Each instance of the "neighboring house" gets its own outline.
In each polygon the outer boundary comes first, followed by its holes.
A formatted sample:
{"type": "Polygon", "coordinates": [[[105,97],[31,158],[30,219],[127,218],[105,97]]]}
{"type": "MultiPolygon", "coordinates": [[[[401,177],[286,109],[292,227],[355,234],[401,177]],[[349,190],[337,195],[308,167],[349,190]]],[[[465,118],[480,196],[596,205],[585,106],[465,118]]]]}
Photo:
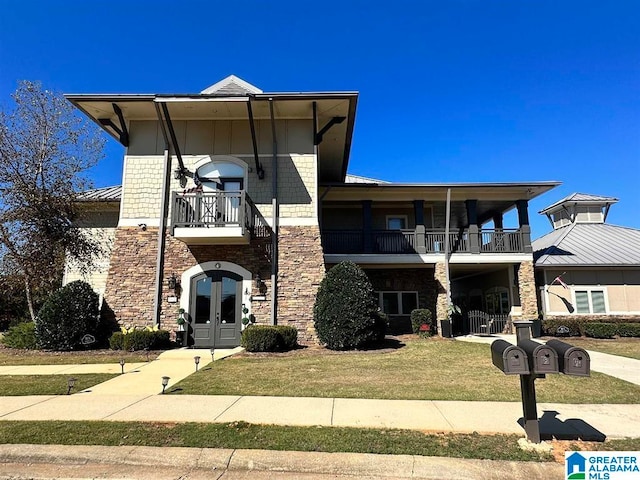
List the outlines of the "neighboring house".
{"type": "Polygon", "coordinates": [[[537,284],[539,288],[540,306],[544,318],[627,318],[640,317],[640,230],[607,224],[606,220],[610,207],[617,202],[617,198],[578,193],[574,193],[539,212],[549,218],[554,230],[533,242],[537,284]]]}
{"type": "MultiPolygon", "coordinates": [[[[557,182],[434,184],[395,184],[346,174],[348,165],[358,94],[354,92],[266,93],[232,75],[198,94],[100,95],[66,95],[70,101],[126,147],[122,189],[113,187],[86,193],[82,199],[88,216],[103,215],[85,227],[111,229],[112,245],[107,278],[96,274],[90,278],[97,290],[104,291],[103,313],[126,325],[158,325],[173,331],[181,308],[188,322],[190,343],[200,346],[237,346],[244,317],[263,324],[274,323],[297,326],[300,342],[314,342],[313,307],[317,290],[327,268],[345,259],[361,264],[371,280],[382,309],[389,314],[392,331],[407,330],[409,312],[416,307],[431,308],[439,322],[448,318],[448,284],[451,301],[466,310],[485,310],[499,321],[483,329],[502,329],[507,317],[532,319],[538,314],[527,202],[556,186],[557,182]],[[503,229],[503,215],[514,208],[518,214],[518,228],[503,229]],[[450,209],[448,237],[446,214],[450,209]]],[[[472,326],[457,325],[456,330],[471,330],[472,326]]],[[[70,267],[66,280],[77,278],[70,267]]]]}

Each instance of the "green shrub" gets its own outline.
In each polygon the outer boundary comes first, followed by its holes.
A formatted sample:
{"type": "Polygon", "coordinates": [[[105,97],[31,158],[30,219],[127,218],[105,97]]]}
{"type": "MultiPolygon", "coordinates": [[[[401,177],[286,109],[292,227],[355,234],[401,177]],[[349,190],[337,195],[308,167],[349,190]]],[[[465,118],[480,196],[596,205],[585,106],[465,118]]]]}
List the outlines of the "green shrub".
{"type": "Polygon", "coordinates": [[[432,314],[429,309],[414,309],[410,315],[413,334],[414,333],[416,334],[420,332],[420,325],[429,325],[429,331],[433,334],[433,323],[432,314]]]}
{"type": "Polygon", "coordinates": [[[380,343],[384,341],[387,331],[389,327],[389,321],[388,317],[385,313],[381,311],[377,311],[375,315],[374,330],[374,343],[380,343]]]}
{"type": "Polygon", "coordinates": [[[381,319],[378,313],[378,307],[373,297],[373,289],[369,280],[363,270],[357,265],[352,262],[342,262],[333,267],[326,275],[320,284],[314,307],[314,323],[319,340],[329,348],[335,350],[344,350],[361,348],[380,340],[380,333],[381,319]]]}
{"type": "Polygon", "coordinates": [[[291,326],[252,325],[244,329],[241,336],[241,344],[248,352],[266,352],[285,351],[293,349],[297,344],[297,329],[291,326]]]}
{"type": "Polygon", "coordinates": [[[298,332],[297,328],[290,326],[275,326],[279,336],[279,349],[283,351],[288,351],[294,349],[297,345],[297,340],[298,332]]]}
{"type": "Polygon", "coordinates": [[[98,296],[93,290],[90,285],[82,281],[74,281],[57,290],[48,298],[39,312],[37,318],[35,332],[38,343],[44,349],[63,351],[78,349],[82,346],[81,339],[87,334],[95,336],[97,331],[98,319],[98,296]]]}
{"type": "Polygon", "coordinates": [[[24,349],[37,349],[38,346],[35,334],[35,326],[33,322],[25,322],[9,328],[2,338],[2,343],[9,348],[24,349]]]}
{"type": "Polygon", "coordinates": [[[613,338],[617,333],[618,329],[618,325],[611,323],[587,323],[585,326],[585,335],[589,337],[602,339],[613,338]]]}
{"type": "Polygon", "coordinates": [[[133,330],[127,333],[121,332],[117,332],[112,335],[109,340],[110,349],[117,350],[137,351],[144,350],[160,350],[169,348],[170,344],[170,332],[165,330],[133,330]]]}
{"type": "Polygon", "coordinates": [[[584,334],[585,321],[577,319],[546,319],[542,321],[542,334],[546,336],[583,336],[584,334]],[[562,327],[566,327],[569,331],[562,334],[562,327]]]}
{"type": "Polygon", "coordinates": [[[640,323],[619,323],[618,326],[618,330],[617,334],[621,337],[640,337],[640,323]]]}

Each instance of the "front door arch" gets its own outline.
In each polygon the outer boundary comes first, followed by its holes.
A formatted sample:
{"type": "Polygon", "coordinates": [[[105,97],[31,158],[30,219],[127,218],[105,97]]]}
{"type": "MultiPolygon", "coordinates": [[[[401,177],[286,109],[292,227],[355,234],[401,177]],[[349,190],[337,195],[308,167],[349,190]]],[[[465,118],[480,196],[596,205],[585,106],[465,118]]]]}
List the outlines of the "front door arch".
{"type": "Polygon", "coordinates": [[[234,263],[223,261],[211,261],[196,265],[183,273],[181,277],[182,293],[180,300],[180,306],[188,313],[189,325],[189,343],[195,347],[212,348],[226,348],[240,345],[240,336],[242,328],[242,317],[250,315],[251,311],[250,294],[251,290],[252,276],[249,271],[234,263]]]}

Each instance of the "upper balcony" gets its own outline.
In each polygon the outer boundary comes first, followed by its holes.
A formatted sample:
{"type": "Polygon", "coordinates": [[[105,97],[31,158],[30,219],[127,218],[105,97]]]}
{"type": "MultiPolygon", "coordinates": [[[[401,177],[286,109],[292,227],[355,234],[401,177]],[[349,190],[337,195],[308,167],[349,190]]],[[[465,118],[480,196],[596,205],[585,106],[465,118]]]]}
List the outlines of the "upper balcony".
{"type": "Polygon", "coordinates": [[[271,229],[249,196],[245,191],[215,191],[211,192],[180,193],[173,192],[171,201],[172,209],[171,221],[172,229],[172,236],[190,245],[223,244],[249,244],[252,237],[266,238],[271,236],[271,229]]]}
{"type": "MultiPolygon", "coordinates": [[[[445,230],[435,230],[404,229],[400,230],[374,230],[368,233],[363,230],[322,230],[322,243],[325,254],[417,254],[421,253],[436,254],[443,254],[445,250],[446,234],[445,230]]],[[[474,232],[466,229],[449,232],[449,252],[454,253],[525,253],[526,236],[521,229],[482,229],[474,232]]]]}

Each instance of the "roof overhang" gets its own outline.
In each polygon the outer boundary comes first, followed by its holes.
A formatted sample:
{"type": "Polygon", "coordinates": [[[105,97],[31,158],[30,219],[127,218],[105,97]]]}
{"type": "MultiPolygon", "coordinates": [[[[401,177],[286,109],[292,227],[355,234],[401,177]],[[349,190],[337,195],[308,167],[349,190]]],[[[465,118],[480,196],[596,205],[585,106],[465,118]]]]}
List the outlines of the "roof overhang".
{"type": "Polygon", "coordinates": [[[342,184],[322,184],[320,188],[320,196],[326,206],[328,201],[338,205],[342,202],[346,204],[367,200],[371,200],[380,206],[394,202],[412,202],[418,200],[422,200],[426,202],[445,202],[447,197],[447,191],[451,189],[451,216],[455,226],[462,224],[466,221],[466,210],[464,202],[468,200],[477,200],[477,213],[480,224],[490,221],[495,215],[503,214],[515,208],[518,200],[531,200],[561,184],[556,181],[545,181],[543,182],[508,183],[450,183],[398,184],[370,184],[364,183],[342,184]]]}
{"type": "Polygon", "coordinates": [[[237,96],[224,96],[213,94],[71,94],[64,95],[72,104],[123,145],[126,146],[126,136],[121,133],[133,120],[158,120],[156,104],[166,104],[172,121],[191,120],[248,120],[247,102],[251,102],[254,120],[270,120],[270,102],[273,102],[275,120],[293,120],[298,119],[313,120],[315,106],[317,130],[320,130],[335,118],[343,117],[347,121],[334,122],[324,135],[318,148],[320,181],[331,182],[342,181],[346,175],[353,133],[358,92],[284,92],[282,93],[260,93],[237,96]],[[117,111],[121,112],[122,121],[117,111]]]}

